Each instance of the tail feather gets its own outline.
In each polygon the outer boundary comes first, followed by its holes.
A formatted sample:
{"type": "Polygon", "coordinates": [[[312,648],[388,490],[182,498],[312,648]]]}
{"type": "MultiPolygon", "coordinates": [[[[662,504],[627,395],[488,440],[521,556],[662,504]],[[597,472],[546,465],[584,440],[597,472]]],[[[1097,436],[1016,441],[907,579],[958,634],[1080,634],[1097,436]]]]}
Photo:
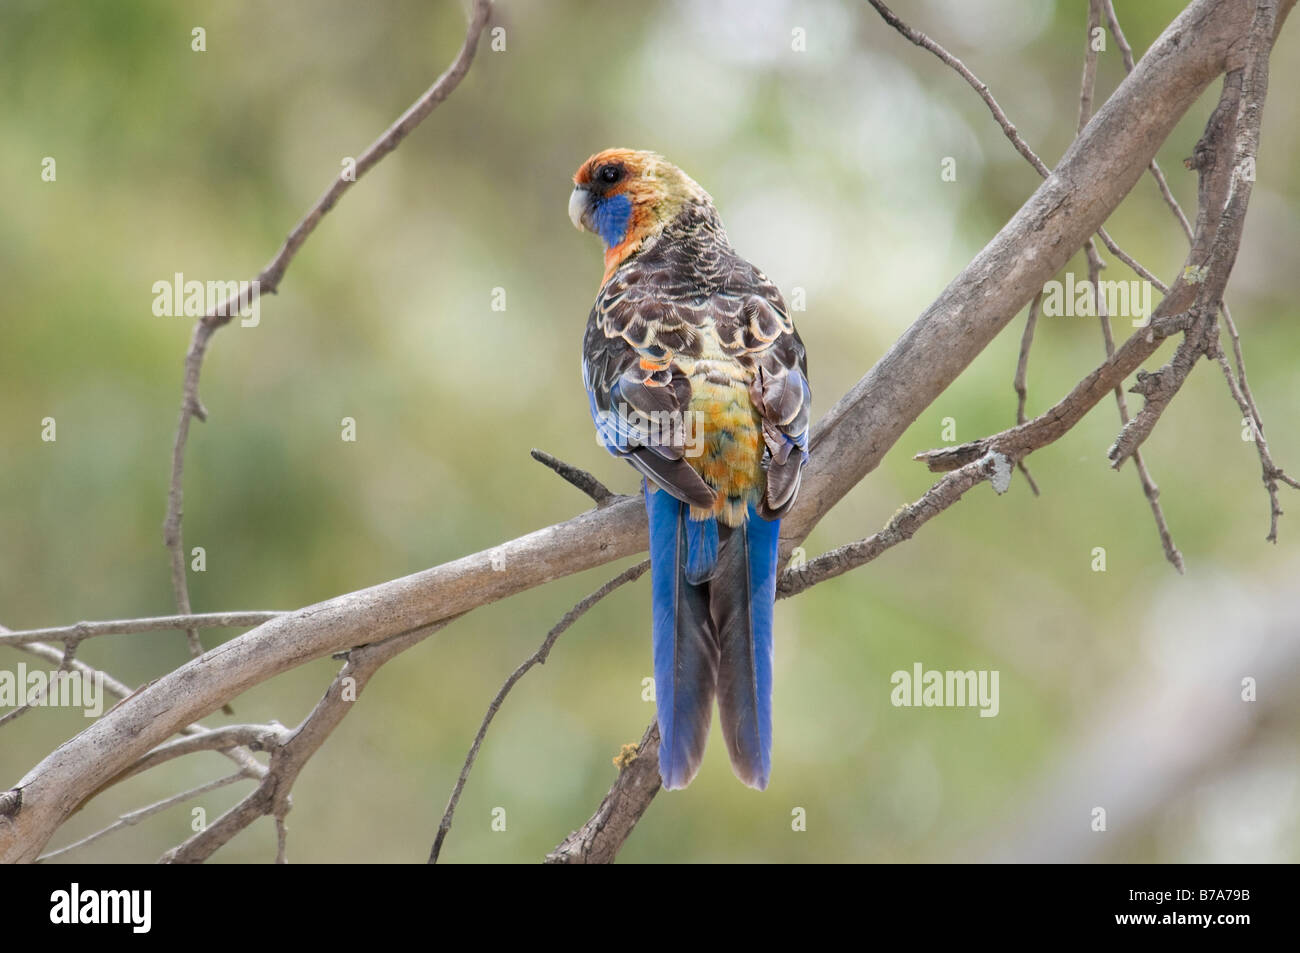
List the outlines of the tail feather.
{"type": "Polygon", "coordinates": [[[751,506],[746,523],[737,528],[721,528],[717,565],[710,591],[710,611],[715,624],[720,653],[717,688],[721,725],[735,774],[743,783],[761,790],[766,787],[770,776],[772,733],[772,695],[773,619],[780,521],[762,519],[751,506]]]}
{"type": "MultiPolygon", "coordinates": [[[[648,518],[652,584],[654,662],[658,719],[661,737],[660,772],[665,789],[683,788],[694,778],[702,759],[711,722],[713,700],[717,684],[719,649],[710,613],[708,583],[696,584],[687,577],[690,548],[687,506],[664,491],[646,486],[644,491],[648,518]]],[[[708,534],[697,533],[697,553],[704,553],[708,534]]],[[[703,569],[702,557],[697,557],[695,569],[703,569]]]]}
{"type": "Polygon", "coordinates": [[[715,519],[697,520],[687,518],[687,539],[686,580],[694,585],[709,581],[714,575],[718,556],[719,538],[718,524],[715,519]]]}

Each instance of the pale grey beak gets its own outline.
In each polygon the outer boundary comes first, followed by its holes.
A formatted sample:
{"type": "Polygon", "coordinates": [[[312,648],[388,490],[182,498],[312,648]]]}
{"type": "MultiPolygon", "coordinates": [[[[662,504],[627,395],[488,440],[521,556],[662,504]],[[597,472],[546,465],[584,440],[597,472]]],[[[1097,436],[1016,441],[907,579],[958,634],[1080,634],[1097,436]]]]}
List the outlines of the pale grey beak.
{"type": "Polygon", "coordinates": [[[591,194],[587,189],[580,187],[575,187],[570,197],[568,207],[568,214],[574,226],[580,230],[591,230],[589,225],[588,218],[591,209],[590,204],[591,194]]]}

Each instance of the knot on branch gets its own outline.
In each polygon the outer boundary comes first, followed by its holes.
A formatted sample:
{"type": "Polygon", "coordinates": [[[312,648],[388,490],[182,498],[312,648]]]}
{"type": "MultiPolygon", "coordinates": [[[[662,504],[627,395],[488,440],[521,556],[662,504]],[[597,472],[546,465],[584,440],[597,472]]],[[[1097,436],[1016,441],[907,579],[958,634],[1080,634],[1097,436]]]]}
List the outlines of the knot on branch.
{"type": "Polygon", "coordinates": [[[945,472],[957,469],[983,457],[988,451],[985,440],[979,440],[949,447],[940,448],[919,453],[914,456],[913,460],[925,463],[931,472],[945,472]]]}
{"type": "Polygon", "coordinates": [[[1163,371],[1149,372],[1140,369],[1136,376],[1136,382],[1129,388],[1129,392],[1139,394],[1149,398],[1163,389],[1163,371]]]}

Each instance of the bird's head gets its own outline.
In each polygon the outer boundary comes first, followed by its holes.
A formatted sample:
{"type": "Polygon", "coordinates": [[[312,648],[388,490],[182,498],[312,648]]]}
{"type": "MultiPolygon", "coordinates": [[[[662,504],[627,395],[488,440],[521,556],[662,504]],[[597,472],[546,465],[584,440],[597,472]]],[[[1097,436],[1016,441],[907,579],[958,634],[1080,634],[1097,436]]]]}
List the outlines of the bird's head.
{"type": "Polygon", "coordinates": [[[606,281],[622,261],[659,235],[692,202],[712,203],[710,197],[695,181],[660,155],[650,152],[616,148],[599,152],[585,161],[574,176],[575,187],[569,199],[569,216],[576,228],[598,234],[605,245],[606,281]]]}

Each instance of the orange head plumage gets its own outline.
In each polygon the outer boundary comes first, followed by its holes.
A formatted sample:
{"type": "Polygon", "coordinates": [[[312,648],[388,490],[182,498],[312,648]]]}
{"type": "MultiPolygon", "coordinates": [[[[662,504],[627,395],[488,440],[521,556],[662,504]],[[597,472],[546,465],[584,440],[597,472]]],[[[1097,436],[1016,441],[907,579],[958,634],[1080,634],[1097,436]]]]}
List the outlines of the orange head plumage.
{"type": "Polygon", "coordinates": [[[694,202],[711,204],[711,198],[694,180],[661,156],[652,152],[615,148],[599,152],[585,161],[573,177],[575,187],[569,202],[569,215],[575,226],[599,234],[605,245],[605,282],[625,259],[657,238],[662,231],[688,205],[694,202]]]}

